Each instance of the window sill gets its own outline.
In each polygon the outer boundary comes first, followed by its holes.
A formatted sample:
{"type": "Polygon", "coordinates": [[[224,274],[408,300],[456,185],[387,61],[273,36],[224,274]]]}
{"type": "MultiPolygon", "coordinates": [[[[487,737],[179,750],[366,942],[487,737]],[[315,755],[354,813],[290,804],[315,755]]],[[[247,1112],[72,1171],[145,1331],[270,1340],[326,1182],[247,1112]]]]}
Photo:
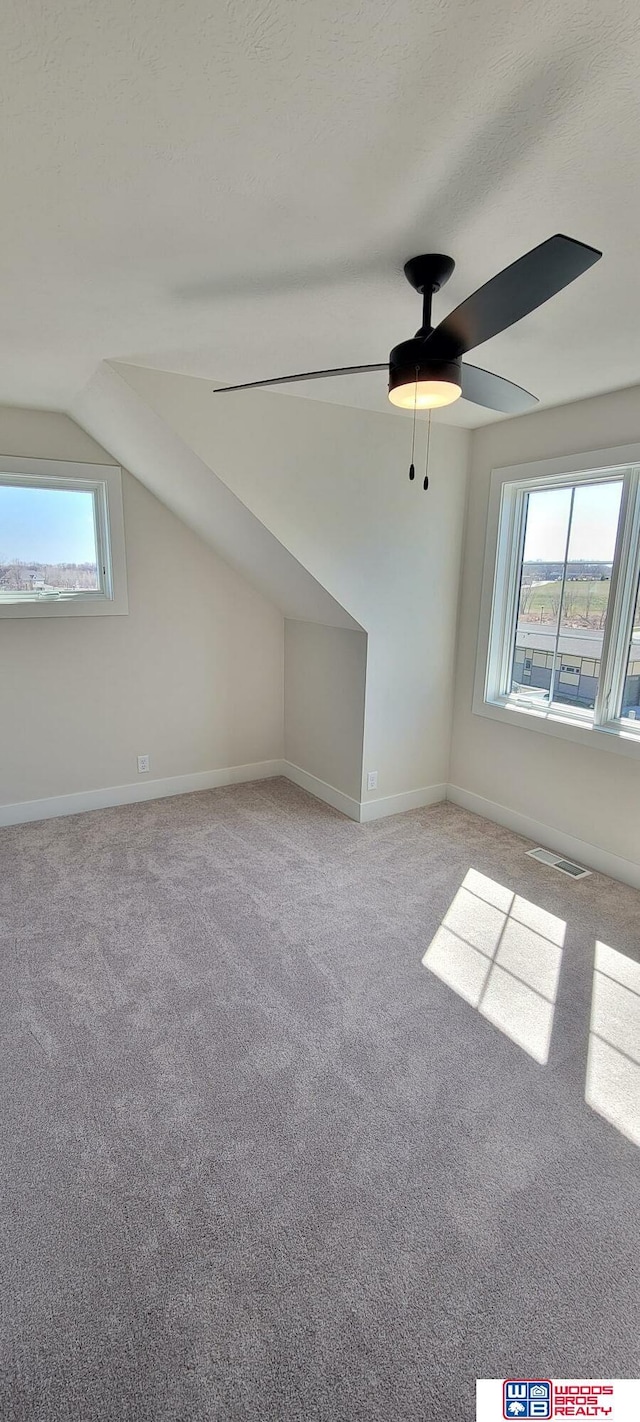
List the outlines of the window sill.
{"type": "Polygon", "coordinates": [[[67,617],[106,615],[126,615],[128,611],[128,603],[126,591],[122,591],[119,596],[109,597],[101,593],[89,593],[85,595],[71,594],[38,598],[39,597],[0,601],[0,618],[67,617]]]}
{"type": "Polygon", "coordinates": [[[480,699],[474,701],[473,712],[527,731],[532,731],[572,741],[599,750],[606,750],[636,758],[640,758],[640,730],[625,730],[618,722],[595,726],[589,714],[554,707],[547,709],[521,705],[503,699],[491,701],[480,699]]]}

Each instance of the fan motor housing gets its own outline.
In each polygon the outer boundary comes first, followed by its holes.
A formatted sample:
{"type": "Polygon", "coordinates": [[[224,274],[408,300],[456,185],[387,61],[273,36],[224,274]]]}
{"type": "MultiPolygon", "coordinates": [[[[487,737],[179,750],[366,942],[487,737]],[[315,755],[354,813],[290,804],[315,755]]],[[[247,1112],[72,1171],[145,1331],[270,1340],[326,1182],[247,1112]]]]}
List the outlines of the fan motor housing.
{"type": "Polygon", "coordinates": [[[399,386],[412,383],[417,380],[431,380],[447,382],[461,386],[462,382],[461,368],[462,364],[461,357],[447,360],[430,357],[423,341],[415,338],[401,343],[392,349],[389,359],[389,391],[399,386]]]}

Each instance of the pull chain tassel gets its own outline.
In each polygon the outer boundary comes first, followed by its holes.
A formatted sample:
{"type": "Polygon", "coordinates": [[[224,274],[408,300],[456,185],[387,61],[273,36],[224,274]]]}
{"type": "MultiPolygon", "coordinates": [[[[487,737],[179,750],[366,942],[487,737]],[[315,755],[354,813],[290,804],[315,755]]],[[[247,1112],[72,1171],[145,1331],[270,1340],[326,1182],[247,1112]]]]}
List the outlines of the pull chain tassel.
{"type": "Polygon", "coordinates": [[[416,366],[416,383],[414,389],[414,404],[413,411],[412,434],[411,460],[409,468],[409,478],[411,482],[415,479],[415,466],[414,462],[415,450],[416,407],[417,401],[417,390],[418,368],[416,366]]]}
{"type": "Polygon", "coordinates": [[[429,410],[428,419],[426,452],[425,471],[423,486],[424,491],[427,491],[429,486],[428,470],[429,466],[429,454],[431,430],[431,410],[429,410]]]}

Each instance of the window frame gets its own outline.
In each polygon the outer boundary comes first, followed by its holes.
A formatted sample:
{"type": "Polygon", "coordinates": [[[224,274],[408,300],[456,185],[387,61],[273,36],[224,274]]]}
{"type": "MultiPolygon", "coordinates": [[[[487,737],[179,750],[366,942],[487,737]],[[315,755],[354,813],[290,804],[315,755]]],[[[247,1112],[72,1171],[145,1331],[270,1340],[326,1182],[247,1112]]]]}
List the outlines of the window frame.
{"type": "Polygon", "coordinates": [[[128,609],[123,503],[122,498],[122,472],[120,466],[6,456],[0,456],[0,486],[11,486],[66,490],[83,490],[92,493],[93,497],[99,588],[71,592],[59,598],[41,599],[27,595],[20,601],[0,603],[0,618],[61,617],[107,615],[127,615],[128,609]]]}
{"type": "Polygon", "coordinates": [[[491,474],[472,712],[519,727],[634,756],[640,756],[640,723],[614,714],[621,705],[640,571],[640,444],[626,446],[493,469],[491,474]],[[504,692],[511,667],[517,620],[518,596],[525,535],[526,494],[536,489],[602,482],[622,477],[623,488],[597,694],[593,711],[554,703],[549,706],[518,701],[504,692]]]}

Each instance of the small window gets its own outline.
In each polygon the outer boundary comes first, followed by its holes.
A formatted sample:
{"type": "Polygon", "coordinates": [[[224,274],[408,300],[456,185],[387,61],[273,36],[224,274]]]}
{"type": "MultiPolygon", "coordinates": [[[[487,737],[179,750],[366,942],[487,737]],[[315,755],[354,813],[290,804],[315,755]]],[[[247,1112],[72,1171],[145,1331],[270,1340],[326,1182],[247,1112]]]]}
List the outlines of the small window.
{"type": "Polygon", "coordinates": [[[75,597],[104,591],[105,567],[101,562],[98,544],[99,511],[97,507],[98,489],[54,487],[6,479],[0,482],[0,527],[4,548],[0,550],[0,599],[5,602],[75,597]]]}
{"type": "Polygon", "coordinates": [[[514,720],[514,711],[536,717],[536,727],[579,739],[595,730],[617,734],[620,749],[637,754],[640,744],[640,463],[599,466],[594,463],[586,472],[563,473],[560,462],[493,472],[474,710],[514,720]],[[488,599],[492,574],[492,597],[488,599]]]}
{"type": "Polygon", "coordinates": [[[0,616],[48,616],[127,611],[124,558],[124,539],[119,469],[45,461],[5,460],[0,461],[0,616]]]}

